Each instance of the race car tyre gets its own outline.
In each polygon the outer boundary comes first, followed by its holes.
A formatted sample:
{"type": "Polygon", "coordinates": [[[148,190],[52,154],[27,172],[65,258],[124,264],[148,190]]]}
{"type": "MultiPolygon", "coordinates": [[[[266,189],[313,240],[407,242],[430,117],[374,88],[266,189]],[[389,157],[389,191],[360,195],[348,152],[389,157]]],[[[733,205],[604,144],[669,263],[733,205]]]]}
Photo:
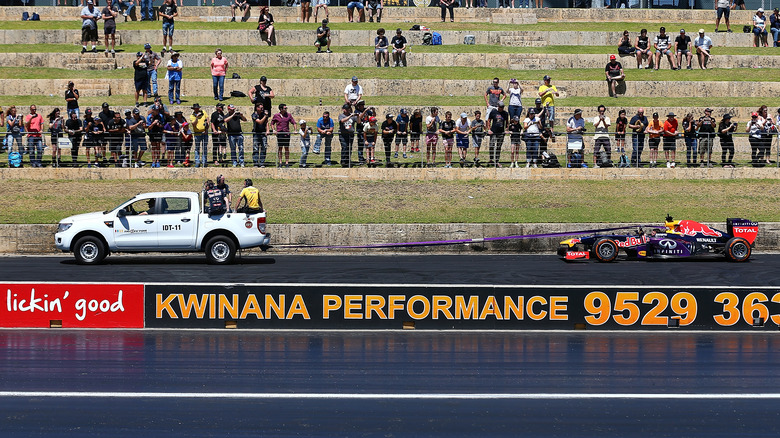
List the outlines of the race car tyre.
{"type": "Polygon", "coordinates": [[[728,240],[726,244],[726,256],[730,261],[737,262],[743,262],[749,259],[752,252],[752,249],[749,243],[746,239],[739,237],[735,237],[728,240]]]}
{"type": "Polygon", "coordinates": [[[215,236],[208,241],[205,250],[208,264],[229,264],[233,262],[236,254],[236,245],[230,237],[224,236],[215,236]]]}
{"type": "Polygon", "coordinates": [[[604,238],[597,241],[594,245],[592,251],[594,258],[601,262],[610,262],[614,261],[617,257],[618,253],[618,247],[614,240],[606,238],[604,238]]]}
{"type": "Polygon", "coordinates": [[[86,265],[98,264],[103,261],[107,254],[105,246],[99,238],[92,236],[86,236],[79,239],[74,246],[74,254],[77,264],[86,265]]]}

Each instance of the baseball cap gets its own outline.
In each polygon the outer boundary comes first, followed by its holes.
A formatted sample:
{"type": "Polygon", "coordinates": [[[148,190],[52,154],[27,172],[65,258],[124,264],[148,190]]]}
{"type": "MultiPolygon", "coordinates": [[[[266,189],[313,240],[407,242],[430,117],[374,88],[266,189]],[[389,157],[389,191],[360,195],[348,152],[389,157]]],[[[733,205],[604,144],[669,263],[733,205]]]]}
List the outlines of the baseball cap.
{"type": "Polygon", "coordinates": [[[357,76],[353,76],[351,80],[354,81],[358,81],[358,77],[357,76]]]}
{"type": "Polygon", "coordinates": [[[703,111],[706,112],[711,112],[714,111],[710,108],[707,108],[703,111]]]}
{"type": "Polygon", "coordinates": [[[655,117],[659,117],[659,114],[656,112],[654,112],[652,116],[655,118],[655,117]]]}
{"type": "Polygon", "coordinates": [[[140,110],[138,108],[134,108],[132,112],[134,113],[132,114],[140,114],[140,110]]]}
{"type": "Polygon", "coordinates": [[[393,114],[391,113],[387,113],[386,116],[386,118],[393,118],[393,114]]]}
{"type": "Polygon", "coordinates": [[[89,108],[88,107],[85,111],[85,114],[92,114],[92,110],[89,108]]]}
{"type": "Polygon", "coordinates": [[[764,8],[760,7],[761,8],[758,8],[757,12],[764,12],[764,8]]]}
{"type": "Polygon", "coordinates": [[[368,119],[370,123],[371,122],[375,122],[377,121],[376,117],[372,116],[368,119]]]}
{"type": "Polygon", "coordinates": [[[365,102],[362,98],[361,100],[359,100],[355,103],[356,107],[358,105],[365,104],[365,102]]]}
{"type": "Polygon", "coordinates": [[[199,103],[194,103],[191,108],[194,109],[200,109],[200,107],[199,103]]]}
{"type": "Polygon", "coordinates": [[[401,109],[400,110],[400,114],[406,114],[407,112],[407,110],[403,108],[401,109]]]}
{"type": "Polygon", "coordinates": [[[233,104],[229,104],[228,107],[228,109],[235,109],[235,105],[233,104]]]}
{"type": "Polygon", "coordinates": [[[663,26],[658,30],[663,31],[665,31],[666,30],[664,26],[663,26]]]}
{"type": "Polygon", "coordinates": [[[518,82],[516,78],[511,78],[513,79],[510,79],[509,83],[516,83],[518,82]]]}
{"type": "Polygon", "coordinates": [[[102,104],[102,108],[109,108],[109,104],[107,102],[103,102],[102,104]]]}
{"type": "Polygon", "coordinates": [[[299,122],[299,124],[306,124],[306,121],[303,119],[302,118],[299,122]]]}
{"type": "Polygon", "coordinates": [[[551,80],[551,77],[549,75],[545,75],[543,78],[544,82],[545,81],[551,80]]]}
{"type": "Polygon", "coordinates": [[[220,108],[224,108],[225,105],[223,103],[219,103],[215,105],[217,106],[215,107],[220,108]]]}
{"type": "Polygon", "coordinates": [[[342,105],[342,109],[350,109],[351,107],[351,105],[346,103],[342,105]]]}
{"type": "Polygon", "coordinates": [[[147,43],[144,46],[145,49],[151,49],[151,44],[147,43]]]}
{"type": "Polygon", "coordinates": [[[143,55],[142,52],[138,51],[140,52],[137,52],[136,56],[139,57],[143,55]]]}
{"type": "Polygon", "coordinates": [[[87,3],[88,4],[94,4],[93,0],[88,0],[87,3]]]}
{"type": "Polygon", "coordinates": [[[727,114],[724,114],[723,118],[726,119],[731,119],[732,117],[729,113],[725,113],[727,114]]]}
{"type": "Polygon", "coordinates": [[[535,103],[539,104],[543,103],[542,102],[541,98],[536,98],[535,101],[535,103]]]}
{"type": "Polygon", "coordinates": [[[183,112],[181,111],[175,111],[174,116],[179,115],[183,115],[183,112]]]}
{"type": "Polygon", "coordinates": [[[536,113],[535,109],[531,108],[530,110],[529,108],[528,114],[531,115],[536,114],[536,113]]]}
{"type": "Polygon", "coordinates": [[[684,29],[680,29],[680,33],[682,34],[686,33],[684,29]]]}
{"type": "Polygon", "coordinates": [[[498,107],[504,107],[505,105],[506,104],[502,101],[499,101],[498,103],[498,107]]]}
{"type": "Polygon", "coordinates": [[[575,116],[577,114],[582,114],[582,109],[578,109],[580,108],[576,109],[575,108],[574,112],[575,116]]]}
{"type": "Polygon", "coordinates": [[[758,115],[758,113],[756,112],[752,112],[751,115],[751,117],[757,117],[758,115]]]}
{"type": "Polygon", "coordinates": [[[402,31],[402,29],[401,28],[397,28],[396,31],[397,33],[401,33],[402,31]]]}
{"type": "Polygon", "coordinates": [[[673,117],[676,115],[672,112],[669,112],[667,115],[667,117],[673,117]]]}
{"type": "Polygon", "coordinates": [[[611,60],[615,60],[616,58],[617,57],[613,54],[611,55],[610,55],[609,59],[611,60]]]}
{"type": "Polygon", "coordinates": [[[260,79],[260,81],[267,81],[267,77],[265,76],[261,76],[260,79]]]}
{"type": "Polygon", "coordinates": [[[519,121],[519,119],[520,121],[519,116],[513,116],[511,120],[515,121],[519,121]]]}
{"type": "Polygon", "coordinates": [[[702,34],[706,32],[703,30],[705,29],[701,28],[698,30],[698,33],[702,34]]]}
{"type": "Polygon", "coordinates": [[[460,114],[460,117],[463,118],[467,118],[468,114],[467,116],[467,113],[464,112],[460,114]]]}
{"type": "Polygon", "coordinates": [[[170,54],[171,57],[175,57],[180,55],[179,54],[178,52],[174,52],[170,54]]]}

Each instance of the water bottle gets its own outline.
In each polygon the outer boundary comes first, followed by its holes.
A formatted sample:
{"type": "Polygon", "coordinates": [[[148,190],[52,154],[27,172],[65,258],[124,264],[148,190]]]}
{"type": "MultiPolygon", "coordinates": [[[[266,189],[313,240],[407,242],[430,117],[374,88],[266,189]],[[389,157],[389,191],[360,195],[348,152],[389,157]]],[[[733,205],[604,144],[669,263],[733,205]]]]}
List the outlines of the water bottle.
{"type": "Polygon", "coordinates": [[[322,98],[320,98],[319,101],[319,106],[322,106],[322,98]]]}

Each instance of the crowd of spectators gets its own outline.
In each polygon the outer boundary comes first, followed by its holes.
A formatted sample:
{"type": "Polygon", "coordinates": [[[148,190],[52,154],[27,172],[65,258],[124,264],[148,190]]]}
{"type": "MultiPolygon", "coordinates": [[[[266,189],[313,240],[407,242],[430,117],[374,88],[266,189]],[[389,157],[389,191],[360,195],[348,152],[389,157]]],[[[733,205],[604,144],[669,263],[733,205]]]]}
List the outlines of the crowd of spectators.
{"type": "MultiPolygon", "coordinates": [[[[703,28],[698,30],[698,36],[692,40],[686,33],[685,29],[680,29],[679,35],[672,40],[672,36],[667,33],[663,25],[656,36],[651,40],[646,29],[642,28],[632,44],[627,30],[624,31],[618,44],[617,52],[621,56],[635,56],[638,69],[652,69],[656,71],[660,68],[661,62],[666,57],[672,70],[681,70],[684,62],[688,70],[692,69],[692,58],[697,57],[699,69],[706,69],[712,57],[711,51],[713,43],[710,37],[706,35],[703,28]]],[[[780,28],[780,20],[777,24],[780,28]]]]}

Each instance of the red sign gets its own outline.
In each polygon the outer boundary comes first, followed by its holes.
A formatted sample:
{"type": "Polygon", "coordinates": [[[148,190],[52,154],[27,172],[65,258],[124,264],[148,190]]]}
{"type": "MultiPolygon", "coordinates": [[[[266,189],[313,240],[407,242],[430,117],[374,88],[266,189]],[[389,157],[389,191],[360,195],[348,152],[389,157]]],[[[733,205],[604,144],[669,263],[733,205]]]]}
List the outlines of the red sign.
{"type": "Polygon", "coordinates": [[[3,301],[0,307],[0,327],[31,327],[38,328],[58,326],[65,328],[144,328],[144,286],[140,284],[51,284],[13,283],[1,284],[3,295],[3,301]]]}

